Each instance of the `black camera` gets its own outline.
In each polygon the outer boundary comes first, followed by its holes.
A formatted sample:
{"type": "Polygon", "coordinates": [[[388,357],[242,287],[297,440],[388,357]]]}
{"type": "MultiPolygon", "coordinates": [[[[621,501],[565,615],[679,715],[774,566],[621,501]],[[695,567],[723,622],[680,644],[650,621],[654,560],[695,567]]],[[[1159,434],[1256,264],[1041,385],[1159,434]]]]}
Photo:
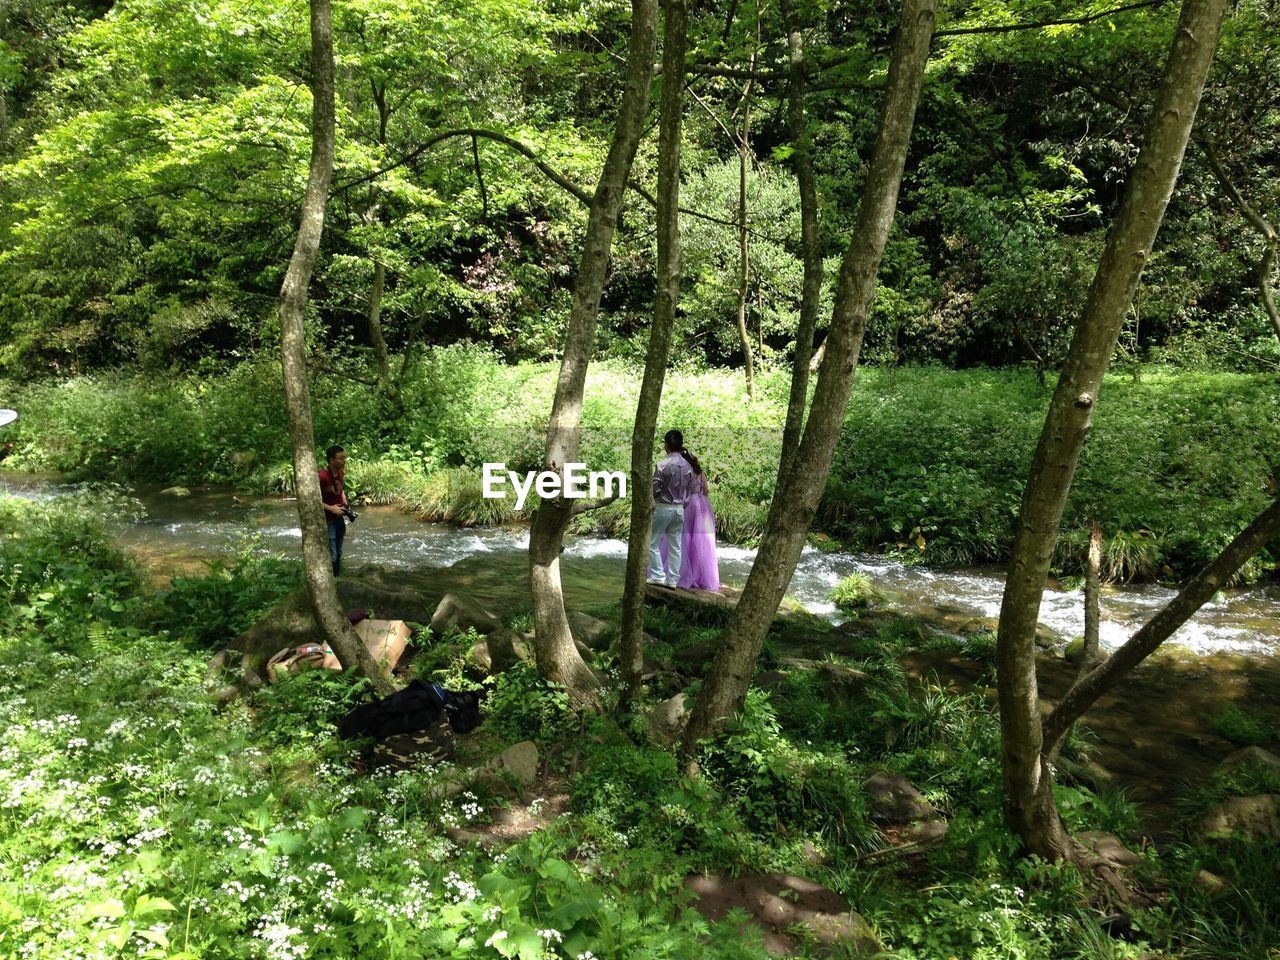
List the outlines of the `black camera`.
{"type": "Polygon", "coordinates": [[[347,523],[354,523],[358,518],[358,514],[348,505],[343,505],[342,514],[347,523]]]}

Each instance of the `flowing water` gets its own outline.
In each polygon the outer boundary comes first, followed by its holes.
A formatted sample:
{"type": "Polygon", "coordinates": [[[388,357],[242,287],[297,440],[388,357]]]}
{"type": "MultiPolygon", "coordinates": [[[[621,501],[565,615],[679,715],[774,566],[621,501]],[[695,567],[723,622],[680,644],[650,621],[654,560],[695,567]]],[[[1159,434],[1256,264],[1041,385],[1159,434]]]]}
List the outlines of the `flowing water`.
{"type": "MultiPolygon", "coordinates": [[[[406,580],[433,596],[457,588],[500,610],[528,603],[525,528],[462,528],[422,522],[392,508],[365,508],[347,534],[344,561],[353,572],[366,563],[403,571],[406,580]]],[[[137,516],[109,501],[104,513],[115,518],[120,543],[144,554],[158,569],[184,569],[239,548],[296,552],[300,535],[292,500],[238,496],[223,488],[193,488],[189,496],[164,495],[158,487],[141,486],[129,492],[144,508],[137,516]]],[[[906,565],[872,554],[824,553],[806,547],[788,592],[813,612],[837,620],[840,616],[826,595],[843,576],[863,572],[877,585],[891,592],[904,613],[949,613],[954,619],[997,615],[1004,581],[999,569],[941,570],[906,565]]],[[[1204,655],[1219,652],[1265,655],[1280,653],[1280,586],[1226,591],[1197,614],[1171,641],[1204,655]]],[[[569,538],[561,563],[567,603],[578,608],[617,600],[621,595],[627,545],[617,539],[569,538]]],[[[1110,649],[1120,644],[1175,593],[1159,585],[1128,585],[1104,589],[1101,643],[1110,649]]],[[[1046,590],[1040,620],[1066,639],[1081,634],[1084,625],[1081,591],[1046,590]]],[[[43,498],[74,490],[51,478],[7,473],[0,488],[19,495],[43,498]]],[[[719,555],[722,580],[733,587],[745,583],[755,551],[721,544],[719,555]]]]}

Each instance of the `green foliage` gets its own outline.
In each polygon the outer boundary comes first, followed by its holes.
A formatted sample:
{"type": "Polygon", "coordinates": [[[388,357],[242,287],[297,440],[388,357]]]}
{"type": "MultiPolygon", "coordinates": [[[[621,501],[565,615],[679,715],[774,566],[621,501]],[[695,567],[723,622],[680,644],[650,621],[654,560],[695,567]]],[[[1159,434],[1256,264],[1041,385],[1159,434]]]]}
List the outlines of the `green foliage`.
{"type": "Polygon", "coordinates": [[[219,558],[211,561],[205,575],[174,577],[168,588],[154,596],[152,617],[157,624],[162,624],[175,636],[204,649],[224,646],[255,623],[262,615],[291,591],[302,585],[301,571],[297,561],[274,556],[263,556],[248,544],[229,560],[219,558]]]}
{"type": "Polygon", "coordinates": [[[1215,719],[1213,725],[1215,732],[1239,746],[1256,746],[1265,744],[1275,739],[1273,730],[1269,722],[1259,715],[1235,704],[1228,704],[1215,719]]]}
{"type": "Polygon", "coordinates": [[[829,595],[829,599],[841,610],[847,612],[869,608],[872,598],[872,585],[869,577],[861,573],[854,573],[842,579],[832,590],[829,595]]]}
{"type": "Polygon", "coordinates": [[[578,720],[571,709],[564,689],[541,678],[533,667],[520,663],[492,678],[492,687],[485,701],[486,725],[505,742],[532,740],[544,751],[551,745],[569,740],[578,726],[578,720]]]}

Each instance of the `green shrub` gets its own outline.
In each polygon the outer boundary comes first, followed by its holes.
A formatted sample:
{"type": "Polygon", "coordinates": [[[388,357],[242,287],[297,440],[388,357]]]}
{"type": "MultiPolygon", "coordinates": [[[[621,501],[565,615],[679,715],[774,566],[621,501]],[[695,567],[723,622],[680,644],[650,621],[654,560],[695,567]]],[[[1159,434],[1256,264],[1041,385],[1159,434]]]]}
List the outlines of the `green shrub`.
{"type": "Polygon", "coordinates": [[[840,609],[847,612],[852,612],[865,609],[871,605],[873,591],[870,579],[864,573],[854,573],[842,579],[831,591],[828,598],[840,609]]]}
{"type": "Polygon", "coordinates": [[[1233,704],[1228,704],[1214,720],[1213,729],[1221,736],[1240,746],[1256,746],[1264,744],[1274,739],[1274,732],[1268,722],[1252,712],[1233,704]]]}

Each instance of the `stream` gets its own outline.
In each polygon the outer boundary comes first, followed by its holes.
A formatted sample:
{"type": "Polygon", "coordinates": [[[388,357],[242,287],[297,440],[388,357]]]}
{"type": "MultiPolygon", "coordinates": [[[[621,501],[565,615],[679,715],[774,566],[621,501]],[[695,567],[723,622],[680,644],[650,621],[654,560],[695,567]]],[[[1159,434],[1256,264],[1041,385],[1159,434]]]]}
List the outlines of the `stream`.
{"type": "MultiPolygon", "coordinates": [[[[347,533],[344,562],[353,573],[367,563],[403,572],[406,582],[434,596],[457,589],[500,611],[528,603],[526,528],[463,528],[422,522],[391,507],[366,507],[347,533]]],[[[291,553],[298,549],[300,535],[293,500],[235,494],[226,488],[192,487],[189,496],[165,495],[157,485],[126,488],[130,499],[111,498],[105,511],[122,546],[136,551],[161,572],[193,569],[217,556],[244,549],[291,553]]],[[[1004,578],[999,568],[941,570],[909,565],[870,553],[824,553],[806,546],[788,593],[812,612],[836,621],[842,616],[826,597],[841,578],[858,571],[892,594],[900,612],[992,617],[998,615],[1004,578]]],[[[1199,654],[1230,653],[1264,657],[1280,653],[1280,585],[1224,591],[1170,640],[1199,654]]],[[[627,544],[613,539],[570,537],[561,560],[567,605],[582,608],[621,598],[627,544]]],[[[1108,649],[1118,646],[1175,593],[1154,583],[1103,588],[1101,642],[1108,649]]],[[[1083,631],[1082,591],[1050,589],[1045,592],[1040,621],[1065,639],[1083,631]]],[[[79,488],[39,475],[0,474],[0,489],[14,495],[42,499],[75,492],[79,488]]],[[[722,581],[731,586],[744,585],[754,559],[754,550],[721,544],[718,551],[722,581]]]]}

